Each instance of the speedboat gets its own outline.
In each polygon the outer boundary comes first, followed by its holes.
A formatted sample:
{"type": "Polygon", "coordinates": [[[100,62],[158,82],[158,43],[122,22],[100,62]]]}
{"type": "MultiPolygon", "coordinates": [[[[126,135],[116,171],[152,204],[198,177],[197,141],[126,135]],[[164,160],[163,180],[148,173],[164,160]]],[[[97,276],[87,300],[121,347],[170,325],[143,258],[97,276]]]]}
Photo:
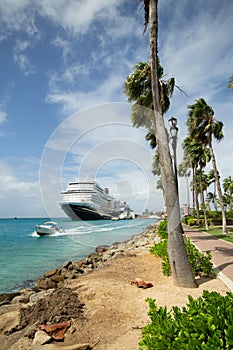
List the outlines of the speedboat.
{"type": "Polygon", "coordinates": [[[61,232],[61,230],[59,228],[57,223],[52,221],[48,221],[41,225],[36,225],[36,233],[40,236],[52,235],[53,234],[57,232],[61,232]]]}

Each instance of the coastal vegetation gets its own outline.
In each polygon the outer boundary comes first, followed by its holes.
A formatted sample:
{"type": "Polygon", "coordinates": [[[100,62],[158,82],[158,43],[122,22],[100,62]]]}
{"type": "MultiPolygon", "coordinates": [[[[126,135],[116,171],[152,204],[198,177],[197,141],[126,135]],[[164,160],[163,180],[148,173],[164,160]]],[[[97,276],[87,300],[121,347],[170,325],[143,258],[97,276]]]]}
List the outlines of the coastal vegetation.
{"type": "Polygon", "coordinates": [[[189,112],[187,121],[188,131],[188,135],[183,144],[185,149],[186,157],[190,158],[193,167],[194,177],[194,187],[196,191],[194,191],[196,202],[196,208],[198,214],[197,192],[197,174],[201,177],[199,183],[200,185],[199,192],[201,196],[206,228],[208,230],[208,226],[206,212],[206,207],[204,201],[202,174],[203,174],[203,169],[210,160],[212,161],[213,174],[218,194],[219,202],[222,214],[222,229],[224,234],[227,234],[226,218],[224,205],[222,191],[220,183],[215,154],[212,145],[213,138],[218,142],[223,139],[223,122],[216,120],[213,108],[209,106],[203,98],[199,98],[194,104],[188,106],[189,112]],[[199,166],[199,174],[196,173],[199,166]]]}
{"type": "MultiPolygon", "coordinates": [[[[206,254],[202,253],[196,248],[194,244],[192,244],[189,238],[185,238],[185,246],[188,257],[189,262],[191,266],[193,274],[196,276],[202,276],[203,274],[207,276],[213,277],[215,274],[211,260],[212,257],[210,252],[206,252],[206,254]]],[[[171,273],[171,269],[168,256],[168,247],[167,240],[168,236],[167,231],[167,220],[164,220],[159,224],[158,229],[158,235],[162,241],[150,248],[150,253],[154,254],[162,259],[162,271],[165,276],[169,276],[171,273]]]]}
{"type": "Polygon", "coordinates": [[[232,306],[233,300],[233,294],[229,292],[224,296],[216,292],[212,292],[204,291],[202,296],[195,299],[189,295],[189,303],[181,309],[177,307],[173,307],[171,311],[164,307],[158,307],[154,299],[148,298],[149,308],[148,314],[151,320],[150,324],[144,327],[142,331],[142,339],[139,344],[139,350],[176,349],[200,349],[204,350],[215,349],[233,349],[233,310],[232,306]]]}
{"type": "Polygon", "coordinates": [[[138,108],[137,104],[144,107],[144,112],[149,109],[149,118],[144,119],[144,114],[142,114],[144,122],[154,136],[157,148],[166,208],[168,216],[168,252],[172,275],[175,285],[185,287],[197,287],[188,259],[183,238],[183,229],[181,224],[180,209],[177,184],[173,168],[172,160],[170,152],[168,136],[163,117],[165,109],[169,107],[169,98],[172,94],[175,83],[174,79],[170,80],[168,85],[164,84],[161,79],[163,72],[159,63],[158,48],[158,0],[143,0],[145,17],[144,30],[149,24],[150,56],[150,61],[149,66],[145,64],[140,64],[134,67],[139,68],[143,72],[147,79],[145,84],[138,70],[126,79],[125,90],[130,102],[134,102],[132,109],[133,118],[135,121],[135,114],[143,109],[138,108]],[[135,81],[141,83],[138,90],[138,84],[134,84],[135,81]],[[137,79],[134,77],[137,72],[137,79]]]}

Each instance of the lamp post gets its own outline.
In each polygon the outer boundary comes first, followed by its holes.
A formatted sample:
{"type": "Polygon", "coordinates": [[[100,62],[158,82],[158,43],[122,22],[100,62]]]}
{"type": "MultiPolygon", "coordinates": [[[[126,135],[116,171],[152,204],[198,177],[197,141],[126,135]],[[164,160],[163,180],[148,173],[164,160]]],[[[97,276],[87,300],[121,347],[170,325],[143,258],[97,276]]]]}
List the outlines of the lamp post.
{"type": "Polygon", "coordinates": [[[178,134],[177,119],[173,117],[169,119],[171,142],[173,151],[173,155],[174,173],[177,190],[177,194],[178,192],[178,183],[177,166],[176,150],[177,146],[177,136],[178,134]]]}

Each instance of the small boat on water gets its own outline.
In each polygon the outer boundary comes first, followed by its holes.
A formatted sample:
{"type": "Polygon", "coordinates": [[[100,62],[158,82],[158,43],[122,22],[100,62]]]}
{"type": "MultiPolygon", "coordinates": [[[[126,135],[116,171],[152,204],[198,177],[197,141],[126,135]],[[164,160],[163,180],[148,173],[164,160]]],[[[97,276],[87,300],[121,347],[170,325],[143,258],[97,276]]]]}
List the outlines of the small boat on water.
{"type": "Polygon", "coordinates": [[[61,232],[61,230],[59,228],[57,223],[52,221],[48,221],[41,225],[36,225],[36,233],[40,236],[52,235],[53,234],[57,232],[61,232]]]}

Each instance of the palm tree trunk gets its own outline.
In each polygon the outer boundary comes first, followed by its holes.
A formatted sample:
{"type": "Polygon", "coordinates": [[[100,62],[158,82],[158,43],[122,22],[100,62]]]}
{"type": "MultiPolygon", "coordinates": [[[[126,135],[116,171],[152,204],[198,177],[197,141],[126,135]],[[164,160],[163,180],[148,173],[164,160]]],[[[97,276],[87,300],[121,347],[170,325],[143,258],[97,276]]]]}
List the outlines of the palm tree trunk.
{"type": "Polygon", "coordinates": [[[197,221],[199,227],[200,225],[200,220],[199,207],[198,194],[197,183],[196,166],[194,166],[194,188],[195,204],[196,209],[197,221]]]}
{"type": "Polygon", "coordinates": [[[158,30],[158,0],[149,0],[150,44],[151,78],[152,82],[152,90],[154,111],[153,116],[153,120],[159,155],[159,159],[161,170],[163,186],[165,193],[165,201],[168,217],[168,251],[171,271],[175,285],[182,287],[192,288],[197,287],[188,259],[183,238],[183,229],[181,223],[180,212],[180,208],[176,183],[173,171],[172,163],[166,130],[163,118],[159,92],[158,65],[158,50],[157,46],[158,30]]]}
{"type": "Polygon", "coordinates": [[[187,198],[188,210],[188,214],[189,216],[190,206],[190,199],[189,186],[189,182],[188,177],[189,176],[185,175],[186,183],[187,198]]]}
{"type": "MultiPolygon", "coordinates": [[[[192,194],[193,208],[193,212],[195,208],[195,188],[194,181],[195,181],[194,179],[195,175],[194,171],[194,167],[192,164],[192,194]]],[[[191,214],[194,215],[194,214],[195,213],[191,214]]]]}
{"type": "Polygon", "coordinates": [[[211,142],[209,144],[209,148],[212,161],[212,164],[215,176],[215,180],[218,193],[220,208],[221,206],[222,216],[222,230],[223,234],[228,234],[226,221],[226,217],[224,207],[222,192],[219,179],[217,168],[215,155],[213,151],[213,148],[211,142]]]}
{"type": "Polygon", "coordinates": [[[204,195],[202,183],[202,168],[200,168],[200,186],[201,194],[201,198],[203,209],[204,215],[204,219],[206,230],[209,230],[207,216],[206,212],[206,208],[205,204],[204,195]]]}

